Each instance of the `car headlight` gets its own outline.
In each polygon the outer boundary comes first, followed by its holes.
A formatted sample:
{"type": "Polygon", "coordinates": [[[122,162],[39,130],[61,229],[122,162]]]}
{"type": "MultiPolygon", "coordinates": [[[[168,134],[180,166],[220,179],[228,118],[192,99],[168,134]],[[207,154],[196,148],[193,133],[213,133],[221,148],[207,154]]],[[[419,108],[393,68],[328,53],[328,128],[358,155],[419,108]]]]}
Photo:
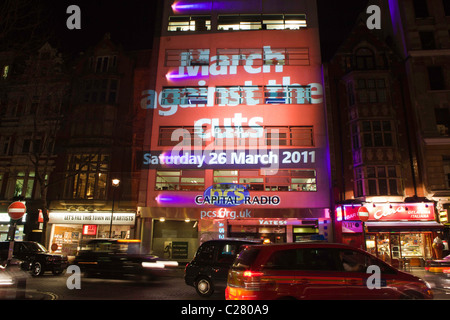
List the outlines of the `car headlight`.
{"type": "Polygon", "coordinates": [[[152,269],[164,269],[165,267],[166,266],[162,263],[158,262],[142,262],[142,267],[152,269]]]}

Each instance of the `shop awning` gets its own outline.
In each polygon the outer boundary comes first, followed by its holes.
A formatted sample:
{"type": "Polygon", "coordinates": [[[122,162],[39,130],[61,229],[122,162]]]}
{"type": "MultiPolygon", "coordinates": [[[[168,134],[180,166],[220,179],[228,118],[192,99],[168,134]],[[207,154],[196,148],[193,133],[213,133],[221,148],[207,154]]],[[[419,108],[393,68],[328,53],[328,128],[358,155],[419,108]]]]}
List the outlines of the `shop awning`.
{"type": "Polygon", "coordinates": [[[390,221],[388,222],[366,222],[365,225],[367,228],[368,232],[376,232],[409,231],[438,231],[444,228],[445,226],[435,221],[417,221],[413,222],[407,221],[390,221]]]}

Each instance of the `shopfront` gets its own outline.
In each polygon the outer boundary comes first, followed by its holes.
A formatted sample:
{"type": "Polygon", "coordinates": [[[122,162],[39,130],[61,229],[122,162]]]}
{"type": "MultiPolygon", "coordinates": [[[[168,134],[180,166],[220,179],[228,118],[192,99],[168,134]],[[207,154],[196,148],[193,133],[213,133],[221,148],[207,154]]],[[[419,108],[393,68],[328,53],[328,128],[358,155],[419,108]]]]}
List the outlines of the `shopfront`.
{"type": "MultiPolygon", "coordinates": [[[[0,241],[6,241],[8,236],[9,229],[11,225],[11,220],[8,214],[9,213],[3,212],[5,213],[0,213],[0,241]]],[[[17,223],[15,235],[14,240],[20,241],[24,240],[24,225],[26,221],[26,213],[22,218],[17,221],[17,223]]]]}
{"type": "Polygon", "coordinates": [[[435,211],[432,203],[424,203],[378,204],[373,203],[365,205],[369,212],[369,220],[363,224],[358,217],[358,211],[361,206],[342,205],[336,209],[336,233],[338,241],[350,245],[361,248],[394,266],[400,267],[406,263],[412,266],[422,266],[425,260],[433,257],[432,245],[437,233],[443,229],[443,225],[436,222],[435,211]]]}
{"type": "Polygon", "coordinates": [[[85,240],[93,238],[111,238],[128,239],[134,236],[133,231],[135,224],[135,212],[114,212],[112,226],[111,223],[111,212],[49,212],[49,240],[48,248],[57,247],[55,252],[71,256],[75,255],[81,240],[85,240]]]}

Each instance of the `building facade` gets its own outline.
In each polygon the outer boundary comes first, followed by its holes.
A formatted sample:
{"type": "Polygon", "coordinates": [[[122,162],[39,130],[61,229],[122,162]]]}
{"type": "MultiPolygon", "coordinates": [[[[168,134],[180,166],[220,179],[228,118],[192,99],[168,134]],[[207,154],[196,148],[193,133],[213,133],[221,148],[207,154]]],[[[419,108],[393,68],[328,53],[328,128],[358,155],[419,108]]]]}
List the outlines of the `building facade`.
{"type": "Polygon", "coordinates": [[[330,175],[327,130],[324,102],[316,1],[273,1],[269,0],[235,1],[164,1],[161,35],[157,38],[158,62],[156,82],[145,99],[148,114],[142,161],[142,169],[147,182],[147,191],[139,200],[138,213],[146,227],[143,236],[155,253],[183,260],[192,257],[199,243],[206,240],[228,237],[266,239],[272,242],[292,242],[330,237],[330,175]]]}
{"type": "Polygon", "coordinates": [[[407,73],[402,57],[388,43],[381,32],[372,31],[367,28],[365,21],[360,21],[325,68],[327,101],[332,133],[333,184],[335,192],[335,226],[336,241],[364,249],[391,264],[400,266],[407,261],[412,265],[421,265],[424,260],[432,257],[432,243],[437,233],[444,228],[437,221],[437,215],[433,201],[426,196],[422,172],[424,165],[420,156],[420,148],[416,138],[417,126],[409,91],[407,73]],[[360,218],[359,212],[365,212],[367,216],[366,220],[360,218]]]}
{"type": "MultiPolygon", "coordinates": [[[[434,201],[442,223],[448,223],[448,212],[450,208],[450,138],[449,134],[450,118],[449,90],[450,86],[449,68],[450,58],[450,36],[448,31],[450,27],[450,2],[440,0],[401,0],[384,2],[388,6],[392,21],[392,36],[396,45],[396,49],[402,57],[406,68],[411,100],[414,108],[414,116],[418,125],[417,132],[417,141],[420,147],[421,174],[424,180],[424,194],[427,199],[434,201]]],[[[445,237],[448,241],[449,228],[445,228],[445,237]]]]}

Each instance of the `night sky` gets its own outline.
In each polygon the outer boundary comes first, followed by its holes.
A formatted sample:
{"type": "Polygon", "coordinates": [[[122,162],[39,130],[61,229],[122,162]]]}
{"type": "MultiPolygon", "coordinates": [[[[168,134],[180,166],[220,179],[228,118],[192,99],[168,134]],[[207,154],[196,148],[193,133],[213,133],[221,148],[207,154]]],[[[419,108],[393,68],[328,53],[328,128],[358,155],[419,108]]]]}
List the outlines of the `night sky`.
{"type": "MultiPolygon", "coordinates": [[[[110,32],[113,40],[121,43],[125,48],[130,50],[151,48],[154,22],[153,15],[156,10],[156,1],[152,0],[41,0],[48,9],[47,13],[51,21],[46,29],[52,36],[51,44],[66,52],[77,53],[83,51],[88,47],[96,44],[106,32],[110,32]],[[81,8],[82,20],[82,30],[67,30],[66,21],[69,16],[66,12],[67,7],[74,4],[81,8]]],[[[361,0],[318,0],[320,27],[323,54],[325,58],[330,57],[354,25],[359,14],[365,11],[367,1],[361,0]]]]}

